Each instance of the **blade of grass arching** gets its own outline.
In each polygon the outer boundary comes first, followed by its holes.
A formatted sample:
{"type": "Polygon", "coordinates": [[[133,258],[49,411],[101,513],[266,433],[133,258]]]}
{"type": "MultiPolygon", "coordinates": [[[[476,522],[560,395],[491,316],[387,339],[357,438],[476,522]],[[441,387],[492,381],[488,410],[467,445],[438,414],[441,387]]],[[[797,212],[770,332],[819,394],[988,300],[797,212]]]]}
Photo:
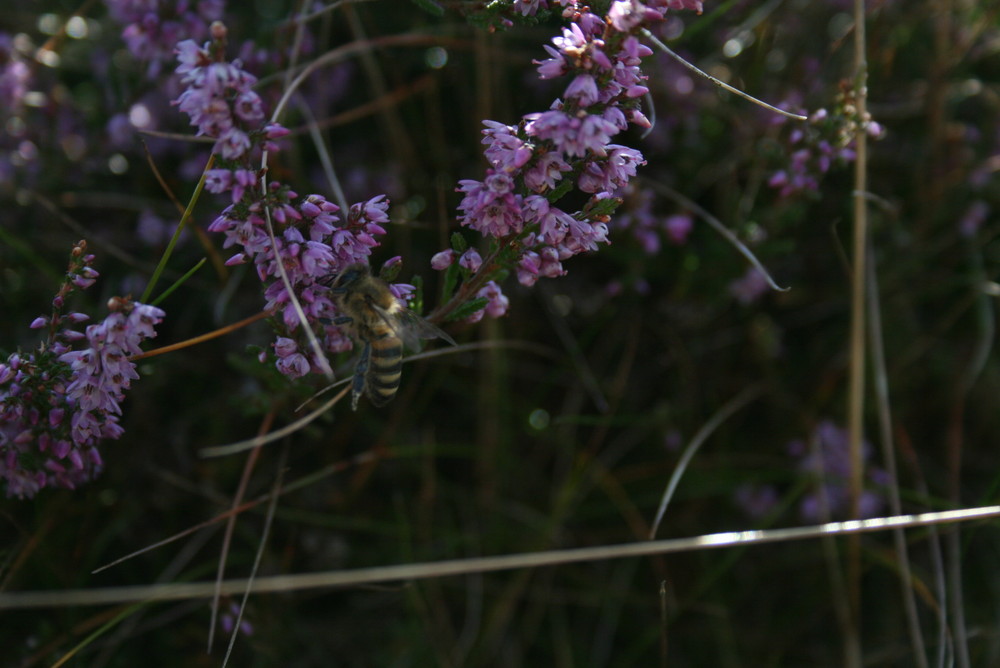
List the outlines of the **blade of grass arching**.
{"type": "Polygon", "coordinates": [[[693,212],[710,226],[725,239],[759,271],[773,290],[783,292],[789,290],[778,285],[764,266],[747,246],[717,218],[692,200],[669,187],[657,182],[649,182],[655,191],[672,199],[683,207],[693,212]]]}
{"type": "Polygon", "coordinates": [[[64,665],[78,653],[82,650],[86,648],[97,639],[112,629],[118,624],[132,615],[148,603],[144,601],[140,601],[127,607],[117,615],[92,633],[61,657],[57,662],[52,665],[52,668],[59,668],[64,665]]]}
{"type": "MultiPolygon", "coordinates": [[[[866,127],[861,126],[867,117],[867,91],[868,79],[866,49],[865,0],[854,0],[854,60],[853,91],[859,129],[855,134],[855,151],[853,205],[853,231],[852,258],[848,405],[848,423],[850,463],[849,481],[850,517],[859,518],[863,479],[863,435],[866,350],[866,293],[868,240],[868,208],[867,137],[866,127]]],[[[845,638],[845,653],[850,665],[861,667],[860,629],[861,625],[861,547],[859,535],[849,538],[847,549],[847,576],[848,598],[852,620],[846,632],[852,636],[845,638]]]]}
{"type": "MultiPolygon", "coordinates": [[[[963,457],[965,408],[968,395],[983,370],[995,338],[995,320],[991,298],[981,287],[987,282],[980,249],[970,242],[969,247],[969,262],[971,266],[972,288],[979,293],[976,303],[977,339],[971,357],[959,377],[951,410],[950,423],[948,429],[948,496],[954,508],[961,505],[961,473],[963,457]]],[[[961,533],[957,529],[949,532],[946,538],[949,607],[952,623],[957,665],[961,668],[968,668],[971,664],[965,627],[964,598],[962,583],[962,556],[961,533]]]]}
{"type": "MultiPolygon", "coordinates": [[[[262,531],[260,542],[250,574],[247,580],[247,585],[244,590],[237,617],[234,622],[229,644],[222,664],[222,668],[226,667],[234,646],[236,638],[240,631],[243,616],[250,593],[262,559],[264,551],[273,522],[278,499],[280,499],[287,458],[288,448],[287,440],[279,458],[276,478],[270,493],[271,499],[268,506],[262,531]]],[[[260,451],[256,449],[254,454],[260,451]]]]}
{"type": "Polygon", "coordinates": [[[649,540],[654,539],[659,525],[664,515],[668,505],[677,487],[691,460],[706,440],[722,423],[736,412],[761,395],[763,391],[763,385],[757,384],[746,389],[723,406],[701,427],[684,450],[664,492],[650,531],[649,540]]]}
{"type": "Polygon", "coordinates": [[[208,258],[202,258],[194,267],[187,272],[150,303],[151,305],[156,306],[158,305],[199,270],[206,262],[208,258]]]}
{"type": "Polygon", "coordinates": [[[327,402],[317,409],[292,423],[263,437],[256,437],[231,444],[204,448],[199,452],[199,456],[206,458],[226,456],[255,448],[275,441],[302,428],[319,418],[343,398],[350,389],[350,378],[337,382],[346,386],[340,392],[327,402]]]}
{"type": "MultiPolygon", "coordinates": [[[[880,442],[882,447],[883,462],[889,478],[887,490],[891,512],[897,515],[902,512],[899,490],[899,482],[892,428],[892,419],[889,389],[882,328],[878,275],[871,251],[868,266],[868,286],[869,332],[871,343],[873,382],[879,419],[880,442]]],[[[927,657],[912,582],[912,574],[905,534],[902,530],[895,530],[893,536],[899,572],[901,592],[914,658],[914,665],[918,668],[927,668],[927,657]]]]}
{"type": "Polygon", "coordinates": [[[174,248],[181,234],[191,217],[194,208],[204,187],[208,171],[212,168],[214,161],[214,153],[208,160],[193,194],[173,234],[142,295],[139,302],[146,303],[152,293],[172,254],[174,248]]]}
{"type": "MultiPolygon", "coordinates": [[[[207,645],[209,654],[212,650],[215,626],[217,619],[219,602],[221,597],[221,583],[224,577],[226,560],[228,553],[238,514],[233,512],[228,519],[225,529],[216,576],[216,591],[212,600],[210,622],[207,645]]],[[[231,509],[241,505],[249,482],[250,476],[258,459],[262,446],[260,444],[252,450],[245,463],[239,484],[231,505],[231,509]]],[[[275,413],[269,412],[265,417],[259,430],[259,435],[267,434],[273,423],[275,413]]],[[[238,632],[239,627],[238,622],[234,627],[233,633],[238,632]]]]}
{"type": "MultiPolygon", "coordinates": [[[[198,226],[193,226],[191,229],[208,256],[211,260],[216,273],[220,281],[224,281],[228,275],[228,271],[224,261],[209,238],[207,232],[198,226]]],[[[152,156],[144,139],[142,143],[147,163],[163,191],[175,206],[179,214],[183,215],[186,209],[180,202],[167,182],[163,177],[152,156]]],[[[214,139],[206,137],[193,137],[188,135],[169,137],[175,141],[196,141],[204,139],[211,143],[215,143],[214,139]]],[[[206,165],[205,171],[211,168],[214,154],[206,165]]],[[[139,134],[159,134],[146,131],[139,134]]]]}

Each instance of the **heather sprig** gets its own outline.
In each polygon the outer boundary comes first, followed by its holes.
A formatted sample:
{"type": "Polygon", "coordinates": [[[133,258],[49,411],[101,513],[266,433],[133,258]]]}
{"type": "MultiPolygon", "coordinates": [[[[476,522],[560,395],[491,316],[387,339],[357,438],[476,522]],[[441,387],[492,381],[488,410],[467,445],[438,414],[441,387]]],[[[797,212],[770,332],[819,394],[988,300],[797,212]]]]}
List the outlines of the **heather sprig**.
{"type": "Polygon", "coordinates": [[[97,446],[105,439],[117,439],[124,433],[119,421],[124,393],[138,376],[129,356],[140,353],[139,343],[156,335],[153,328],[165,317],[163,310],[122,297],[112,298],[107,305],[111,312],[103,321],[78,332],[75,326],[90,319],[86,314],[65,311],[68,296],[93,284],[99,274],[91,267],[94,258],[81,240],[73,249],[66,279],[54,299],[51,316],[35,318],[30,327],[48,330],[48,336],[34,353],[12,353],[0,367],[0,476],[8,497],[30,498],[47,485],[72,489],[100,474],[104,463],[97,446]],[[82,342],[86,347],[73,348],[82,342]]]}
{"type": "MultiPolygon", "coordinates": [[[[462,305],[477,297],[489,314],[502,312],[498,279],[506,272],[514,273],[521,285],[532,286],[539,278],[565,276],[564,261],[608,243],[609,217],[621,202],[618,194],[646,162],[639,150],[611,142],[614,136],[632,125],[645,129],[651,125],[640,109],[639,101],[648,91],[639,62],[653,52],[637,38],[642,29],[663,19],[666,10],[682,8],[701,9],[701,2],[617,0],[603,17],[575,3],[515,2],[516,8],[525,16],[555,5],[563,6],[569,25],[545,47],[548,58],[535,61],[540,79],[568,78],[564,93],[545,111],[526,114],[515,126],[484,120],[485,156],[490,165],[482,181],[468,179],[458,182],[463,198],[458,207],[460,225],[476,230],[491,242],[475,271],[467,260],[463,284],[431,317],[438,319],[469,317],[462,305]],[[559,208],[556,204],[573,189],[590,196],[584,205],[572,213],[559,208]],[[483,302],[483,286],[491,282],[489,302],[483,302]]],[[[450,272],[445,285],[454,285],[457,270],[451,265],[455,256],[465,258],[466,250],[453,242],[452,248],[437,253],[432,260],[432,268],[450,272]]]]}
{"type": "MultiPolygon", "coordinates": [[[[351,350],[351,339],[333,323],[337,309],[322,279],[354,263],[367,263],[379,237],[386,235],[389,201],[381,194],[350,206],[343,220],[341,208],[317,193],[301,198],[288,185],[269,180],[261,193],[265,172],[252,165],[262,151],[275,152],[280,148],[272,141],[289,133],[282,125],[267,121],[260,96],[251,88],[257,79],[242,69],[240,60],[226,61],[226,30],[218,21],[212,27],[213,41],[200,47],[190,40],[177,44],[178,71],[187,87],[175,102],[188,115],[200,134],[218,138],[215,148],[219,165],[206,172],[205,189],[215,194],[229,193],[231,202],[209,226],[207,230],[225,235],[224,247],[239,249],[225,262],[229,266],[252,262],[264,288],[265,310],[273,313],[276,338],[272,345],[276,366],[283,374],[293,378],[329,369],[323,355],[351,350]]],[[[414,286],[398,283],[390,286],[397,298],[405,303],[414,286]]]]}
{"type": "MultiPolygon", "coordinates": [[[[244,157],[254,148],[264,148],[273,151],[278,149],[272,141],[287,134],[287,129],[275,124],[266,124],[261,98],[252,88],[257,78],[243,69],[239,60],[228,62],[225,55],[227,30],[221,22],[215,21],[211,27],[212,40],[200,46],[192,40],[184,40],[177,44],[175,50],[180,65],[175,69],[186,88],[173,103],[190,117],[190,123],[198,128],[198,134],[218,139],[213,149],[223,160],[236,161],[244,157]]],[[[230,189],[241,190],[254,181],[253,175],[242,173],[234,168],[235,176],[215,175],[212,184],[217,192],[230,189]]]]}
{"type": "MultiPolygon", "coordinates": [[[[792,126],[787,137],[787,150],[781,154],[787,156],[785,166],[775,171],[767,181],[770,186],[777,189],[781,198],[787,198],[798,194],[818,192],[820,180],[835,165],[850,165],[855,159],[855,138],[859,132],[864,132],[873,139],[881,139],[885,133],[883,127],[866,114],[864,118],[859,118],[855,104],[853,91],[844,85],[832,111],[821,108],[809,115],[807,123],[792,126]]],[[[788,119],[778,116],[775,123],[786,123],[788,119]]]]}

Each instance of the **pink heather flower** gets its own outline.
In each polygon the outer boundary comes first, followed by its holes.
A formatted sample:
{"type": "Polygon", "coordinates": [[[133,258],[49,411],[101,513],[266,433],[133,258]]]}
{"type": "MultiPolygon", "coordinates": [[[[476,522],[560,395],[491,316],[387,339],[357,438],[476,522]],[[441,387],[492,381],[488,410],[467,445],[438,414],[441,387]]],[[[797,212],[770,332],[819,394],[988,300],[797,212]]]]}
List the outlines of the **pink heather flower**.
{"type": "Polygon", "coordinates": [[[416,290],[414,285],[403,283],[390,283],[389,286],[390,291],[398,300],[401,306],[407,306],[412,298],[416,290]]]}
{"type": "MultiPolygon", "coordinates": [[[[626,33],[637,27],[647,19],[647,9],[642,3],[637,0],[617,0],[611,4],[608,14],[608,19],[612,27],[619,32],[626,33]]],[[[652,10],[654,14],[656,10],[652,10]]]]}
{"type": "Polygon", "coordinates": [[[569,232],[577,222],[572,216],[550,204],[546,198],[539,196],[530,196],[525,199],[525,220],[539,224],[536,241],[541,244],[555,245],[563,242],[569,232]]]}
{"type": "Polygon", "coordinates": [[[553,189],[562,178],[563,173],[572,169],[563,159],[560,153],[552,151],[540,156],[536,162],[523,173],[525,185],[534,192],[541,193],[553,189]]]}
{"type": "Polygon", "coordinates": [[[205,178],[205,189],[212,193],[221,193],[229,190],[233,181],[233,172],[228,169],[220,169],[216,168],[207,171],[205,178]]]}
{"type": "MultiPolygon", "coordinates": [[[[588,7],[570,0],[552,0],[546,4],[570,8],[562,15],[573,20],[545,49],[548,59],[534,61],[543,80],[572,73],[561,100],[555,100],[548,110],[524,115],[519,126],[509,126],[493,121],[485,121],[485,155],[491,166],[483,181],[461,180],[457,190],[464,194],[458,208],[460,224],[502,241],[516,234],[520,253],[514,268],[519,283],[530,286],[540,278],[565,275],[562,262],[576,254],[594,250],[608,241],[607,217],[589,213],[593,207],[626,186],[645,162],[641,152],[609,141],[632,124],[647,128],[651,124],[632,100],[647,95],[646,77],[640,69],[641,59],[653,54],[632,32],[660,20],[668,9],[684,6],[700,8],[700,2],[681,0],[679,5],[663,0],[619,0],[612,3],[607,16],[596,15],[588,7]],[[594,195],[582,210],[571,214],[554,206],[552,190],[563,193],[565,175],[572,172],[578,190],[594,195]]],[[[632,226],[646,241],[646,246],[659,248],[661,220],[645,214],[643,224],[632,226]]],[[[690,230],[690,220],[676,219],[668,232],[676,242],[682,242],[690,230]]],[[[458,254],[444,250],[433,257],[432,266],[440,270],[452,265],[458,254]]],[[[547,3],[519,0],[516,8],[526,16],[547,3]]],[[[480,267],[466,252],[458,261],[465,269],[480,267]]],[[[484,316],[480,312],[469,319],[474,322],[484,316]]]]}
{"type": "Polygon", "coordinates": [[[151,2],[147,0],[106,0],[110,15],[115,21],[126,25],[121,35],[130,52],[137,58],[148,63],[147,76],[152,79],[158,76],[162,67],[170,58],[178,42],[187,39],[201,41],[209,37],[208,24],[222,18],[223,0],[202,0],[196,3],[151,2]]]}
{"type": "Polygon", "coordinates": [[[474,273],[479,270],[483,260],[477,250],[473,248],[468,248],[459,259],[459,265],[464,268],[474,273]]]}
{"type": "Polygon", "coordinates": [[[452,265],[457,255],[456,251],[450,249],[446,249],[435,254],[431,259],[431,266],[434,270],[441,271],[452,265]]]}
{"type": "Polygon", "coordinates": [[[272,343],[277,357],[276,366],[281,373],[291,378],[298,378],[306,375],[310,369],[310,364],[306,357],[299,352],[297,344],[294,340],[286,337],[279,337],[273,344],[272,343]]]}
{"type": "MultiPolygon", "coordinates": [[[[156,336],[153,327],[165,316],[161,309],[115,297],[109,303],[112,312],[103,322],[87,327],[86,339],[90,347],[82,350],[68,350],[66,345],[51,337],[35,354],[10,356],[0,366],[0,480],[5,484],[7,496],[31,497],[45,486],[72,488],[92,479],[103,469],[103,462],[96,447],[101,440],[119,438],[123,432],[118,420],[125,391],[138,376],[128,356],[138,353],[140,340],[156,336]]],[[[82,313],[53,317],[63,321],[83,321],[82,313]]]]}
{"type": "Polygon", "coordinates": [[[547,8],[546,0],[514,0],[513,4],[515,11],[519,11],[522,16],[532,16],[536,14],[539,8],[547,8]]]}
{"type": "Polygon", "coordinates": [[[537,281],[539,277],[541,264],[541,260],[538,254],[533,251],[526,251],[520,259],[516,270],[518,282],[527,287],[533,286],[537,281]]]}
{"type": "Polygon", "coordinates": [[[486,298],[489,300],[484,310],[489,317],[497,318],[506,314],[509,304],[509,299],[503,294],[499,285],[494,281],[489,281],[483,288],[478,291],[477,296],[486,298]]]}
{"type": "Polygon", "coordinates": [[[523,225],[523,218],[520,206],[520,198],[512,193],[513,181],[508,175],[488,170],[486,180],[482,182],[470,180],[459,181],[459,191],[467,193],[458,207],[464,212],[460,223],[472,227],[487,236],[502,237],[512,233],[520,232],[523,225]]]}
{"type": "Polygon", "coordinates": [[[595,104],[598,100],[598,90],[597,83],[593,76],[589,74],[581,74],[576,76],[567,88],[565,92],[566,99],[574,100],[582,107],[587,107],[595,104]]]}
{"type": "Polygon", "coordinates": [[[567,73],[569,68],[566,60],[559,51],[547,45],[542,46],[549,54],[551,58],[541,61],[535,60],[531,61],[538,66],[539,78],[545,80],[559,77],[567,73]]]}
{"type": "MultiPolygon", "coordinates": [[[[377,238],[385,234],[384,224],[388,223],[389,201],[382,195],[352,205],[344,222],[337,216],[339,208],[320,195],[314,194],[300,200],[294,192],[276,183],[270,183],[265,200],[243,201],[240,215],[233,206],[228,207],[207,229],[225,234],[224,247],[237,246],[241,249],[228,263],[254,262],[259,277],[264,284],[265,309],[276,311],[279,336],[273,347],[276,366],[281,373],[296,379],[322,367],[300,329],[301,322],[288,290],[280,278],[279,265],[283,267],[308,324],[321,334],[320,343],[324,351],[333,353],[351,350],[351,340],[337,326],[328,324],[338,315],[325,279],[352,264],[367,263],[373,248],[379,245],[377,238]],[[273,245],[264,228],[265,220],[261,214],[265,201],[271,212],[275,235],[273,245]]],[[[407,300],[415,288],[406,284],[395,284],[390,287],[400,300],[407,300]]],[[[238,180],[244,172],[249,185],[254,172],[238,169],[234,174],[238,180]]]]}
{"type": "Polygon", "coordinates": [[[490,145],[483,153],[496,170],[501,171],[512,172],[519,169],[532,158],[532,150],[525,142],[516,136],[514,128],[489,120],[482,121],[488,128],[482,131],[485,136],[481,143],[490,145]]]}
{"type": "Polygon", "coordinates": [[[682,214],[670,216],[664,221],[664,226],[669,240],[676,245],[683,245],[686,241],[693,227],[693,220],[690,215],[682,214]]]}
{"type": "Polygon", "coordinates": [[[729,291],[743,306],[748,305],[758,300],[768,291],[769,287],[766,277],[763,272],[755,267],[749,267],[742,277],[730,283],[729,287],[729,291]]]}
{"type": "Polygon", "coordinates": [[[582,191],[592,193],[603,192],[610,193],[627,184],[631,177],[635,176],[637,166],[647,164],[639,151],[623,146],[611,144],[606,159],[589,162],[580,177],[578,183],[579,187],[582,191]]]}

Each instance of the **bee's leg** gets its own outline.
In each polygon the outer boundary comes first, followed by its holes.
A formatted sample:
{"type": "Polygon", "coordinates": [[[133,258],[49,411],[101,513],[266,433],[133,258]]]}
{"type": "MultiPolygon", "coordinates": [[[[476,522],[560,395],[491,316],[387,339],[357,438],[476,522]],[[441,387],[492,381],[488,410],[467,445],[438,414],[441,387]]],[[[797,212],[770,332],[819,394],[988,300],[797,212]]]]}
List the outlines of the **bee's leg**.
{"type": "Polygon", "coordinates": [[[352,411],[356,410],[359,398],[364,392],[366,383],[365,378],[367,370],[369,365],[371,348],[370,344],[366,343],[355,369],[352,388],[352,411]]]}

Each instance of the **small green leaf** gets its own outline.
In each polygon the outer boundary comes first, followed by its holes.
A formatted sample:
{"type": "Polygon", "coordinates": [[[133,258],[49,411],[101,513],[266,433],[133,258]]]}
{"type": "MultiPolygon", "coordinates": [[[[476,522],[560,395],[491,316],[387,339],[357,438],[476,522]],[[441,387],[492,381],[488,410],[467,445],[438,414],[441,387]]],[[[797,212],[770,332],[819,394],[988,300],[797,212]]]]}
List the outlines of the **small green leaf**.
{"type": "Polygon", "coordinates": [[[151,305],[156,306],[158,305],[199,270],[204,265],[207,260],[206,258],[202,258],[194,267],[187,272],[153,301],[152,300],[151,305]]]}
{"type": "Polygon", "coordinates": [[[563,178],[555,188],[545,195],[550,203],[555,203],[570,191],[574,186],[576,182],[576,179],[570,178],[563,178]]]}
{"type": "Polygon", "coordinates": [[[457,285],[459,274],[459,266],[453,262],[445,271],[443,284],[442,288],[441,303],[445,303],[451,299],[457,285]]]}
{"type": "Polygon", "coordinates": [[[609,216],[621,205],[623,200],[621,198],[611,197],[612,198],[600,199],[593,198],[583,207],[583,213],[588,219],[609,216]]]}
{"type": "Polygon", "coordinates": [[[451,245],[453,250],[454,250],[459,254],[463,253],[468,247],[468,243],[459,232],[454,232],[451,237],[451,245]]]}
{"type": "Polygon", "coordinates": [[[446,319],[448,321],[457,321],[467,318],[486,307],[489,301],[486,297],[478,297],[456,308],[446,319]]]}

